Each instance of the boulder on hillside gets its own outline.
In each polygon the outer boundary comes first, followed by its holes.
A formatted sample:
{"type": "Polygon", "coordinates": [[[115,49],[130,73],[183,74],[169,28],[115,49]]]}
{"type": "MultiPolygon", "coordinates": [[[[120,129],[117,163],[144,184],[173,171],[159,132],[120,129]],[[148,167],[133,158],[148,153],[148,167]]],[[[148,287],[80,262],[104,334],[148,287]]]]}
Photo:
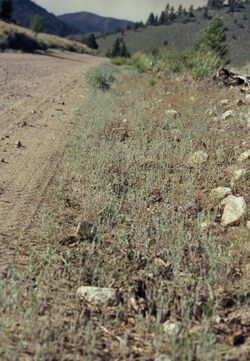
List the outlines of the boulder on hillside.
{"type": "Polygon", "coordinates": [[[204,151],[196,151],[189,159],[189,164],[192,166],[199,166],[204,164],[207,163],[208,159],[208,154],[204,151]]]}
{"type": "Polygon", "coordinates": [[[110,306],[116,303],[117,299],[117,293],[115,289],[111,288],[103,288],[97,287],[83,286],[77,289],[77,296],[81,299],[83,299],[92,304],[99,305],[106,305],[110,306]]]}
{"type": "Polygon", "coordinates": [[[219,202],[225,198],[226,197],[232,194],[232,192],[231,188],[225,187],[218,187],[214,189],[213,189],[210,194],[210,198],[214,201],[219,202]]]}
{"type": "Polygon", "coordinates": [[[247,206],[244,197],[238,197],[231,195],[227,197],[221,202],[222,207],[224,205],[224,209],[222,217],[222,221],[221,223],[224,227],[236,224],[243,218],[246,213],[247,209],[247,206]]]}

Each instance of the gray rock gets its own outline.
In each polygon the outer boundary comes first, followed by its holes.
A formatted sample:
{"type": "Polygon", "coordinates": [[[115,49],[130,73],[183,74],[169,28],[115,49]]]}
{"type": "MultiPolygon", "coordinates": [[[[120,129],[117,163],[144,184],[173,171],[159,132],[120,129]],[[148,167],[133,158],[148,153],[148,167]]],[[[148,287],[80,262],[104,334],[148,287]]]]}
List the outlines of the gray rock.
{"type": "Polygon", "coordinates": [[[163,329],[164,333],[165,333],[170,337],[175,337],[179,334],[181,327],[181,326],[180,322],[174,322],[167,320],[163,325],[163,329]]]}
{"type": "Polygon", "coordinates": [[[224,209],[222,217],[222,223],[221,221],[222,226],[229,226],[234,224],[238,222],[243,218],[246,213],[247,209],[246,203],[244,197],[238,197],[231,195],[230,195],[221,202],[221,205],[224,206],[224,209]]]}
{"type": "Polygon", "coordinates": [[[238,161],[241,162],[245,162],[245,161],[250,159],[250,150],[248,150],[244,152],[239,156],[238,161]]]}
{"type": "Polygon", "coordinates": [[[117,293],[115,289],[111,288],[103,288],[95,287],[83,286],[77,289],[77,296],[82,299],[84,299],[88,302],[97,305],[113,305],[117,300],[117,293]]]}
{"type": "Polygon", "coordinates": [[[156,356],[154,360],[155,361],[173,361],[173,360],[169,355],[165,354],[161,354],[157,356],[156,356]]]}
{"type": "Polygon", "coordinates": [[[236,114],[235,113],[233,110],[229,110],[225,112],[224,112],[222,116],[223,121],[224,120],[228,120],[227,119],[235,117],[236,114]]]}
{"type": "Polygon", "coordinates": [[[165,110],[165,115],[166,115],[168,119],[176,119],[182,115],[177,111],[175,110],[167,110],[166,112],[165,110]]]}
{"type": "Polygon", "coordinates": [[[196,151],[189,159],[189,161],[190,165],[195,166],[203,165],[203,164],[207,163],[208,159],[208,154],[204,151],[196,151]]]}
{"type": "Polygon", "coordinates": [[[225,187],[218,187],[214,189],[213,189],[211,193],[210,194],[211,199],[214,201],[219,202],[226,197],[232,194],[232,192],[231,188],[225,187]]]}
{"type": "Polygon", "coordinates": [[[238,169],[233,172],[233,176],[230,183],[231,187],[234,187],[237,183],[246,181],[247,180],[250,178],[250,171],[246,169],[238,169]]]}

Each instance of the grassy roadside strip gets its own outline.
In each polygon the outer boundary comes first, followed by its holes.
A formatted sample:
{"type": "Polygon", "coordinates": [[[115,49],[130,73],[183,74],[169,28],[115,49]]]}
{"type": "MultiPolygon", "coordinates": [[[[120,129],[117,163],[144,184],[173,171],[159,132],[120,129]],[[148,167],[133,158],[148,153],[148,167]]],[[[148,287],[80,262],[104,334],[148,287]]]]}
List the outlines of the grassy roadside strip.
{"type": "MultiPolygon", "coordinates": [[[[201,223],[217,216],[219,209],[211,203],[208,194],[216,186],[230,182],[230,168],[242,150],[241,142],[247,134],[237,118],[229,121],[225,129],[204,112],[208,104],[219,102],[225,95],[224,91],[213,87],[159,76],[153,86],[151,75],[127,72],[115,76],[119,81],[108,91],[90,89],[75,132],[66,150],[61,177],[56,180],[48,196],[48,204],[41,210],[39,230],[35,229],[30,236],[33,242],[23,246],[19,252],[30,256],[26,270],[11,269],[0,282],[0,360],[128,360],[153,361],[163,354],[171,360],[223,360],[223,355],[234,350],[230,338],[242,329],[241,325],[228,322],[226,315],[244,311],[249,304],[248,289],[249,285],[244,272],[249,255],[248,235],[243,226],[231,232],[218,228],[209,232],[202,231],[201,223]],[[120,303],[113,307],[98,307],[79,300],[75,296],[77,288],[84,285],[116,288],[120,295],[120,303]],[[96,225],[96,240],[60,245],[60,241],[75,233],[76,225],[81,219],[96,225]],[[205,148],[209,155],[208,163],[196,168],[190,167],[187,159],[196,151],[205,148]],[[175,119],[168,119],[165,112],[171,105],[182,114],[175,119]],[[163,331],[168,320],[178,327],[176,332],[163,331]]],[[[249,196],[249,185],[245,183],[238,185],[235,192],[249,196]]]]}

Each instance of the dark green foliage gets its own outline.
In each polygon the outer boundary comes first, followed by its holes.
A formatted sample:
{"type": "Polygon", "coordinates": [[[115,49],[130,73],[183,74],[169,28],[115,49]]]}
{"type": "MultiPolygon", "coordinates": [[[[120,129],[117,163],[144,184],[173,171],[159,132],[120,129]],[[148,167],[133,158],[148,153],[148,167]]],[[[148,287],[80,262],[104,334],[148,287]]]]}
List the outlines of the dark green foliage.
{"type": "Polygon", "coordinates": [[[46,50],[46,46],[42,43],[34,38],[30,37],[28,34],[15,32],[11,32],[10,34],[4,33],[0,35],[0,50],[3,51],[10,49],[16,50],[20,50],[26,52],[30,52],[30,53],[34,52],[38,50],[46,50]]]}
{"type": "Polygon", "coordinates": [[[178,10],[178,16],[182,16],[183,12],[183,8],[182,5],[179,5],[178,10]]]}
{"type": "Polygon", "coordinates": [[[224,5],[224,0],[208,0],[207,7],[211,9],[219,9],[223,7],[224,5]]]}
{"type": "Polygon", "coordinates": [[[8,22],[12,20],[12,13],[13,9],[12,4],[12,0],[3,0],[1,4],[0,14],[0,18],[5,21],[8,22]]]}
{"type": "Polygon", "coordinates": [[[96,50],[98,49],[98,45],[96,41],[96,38],[94,34],[90,34],[87,38],[86,41],[86,45],[90,48],[96,50]]]}
{"type": "Polygon", "coordinates": [[[150,13],[149,17],[147,21],[147,25],[155,25],[155,17],[154,13],[150,13]]]}
{"type": "Polygon", "coordinates": [[[127,58],[130,57],[130,54],[127,48],[126,44],[123,39],[118,37],[115,41],[113,47],[112,51],[110,55],[112,57],[123,57],[127,58]]]}
{"type": "Polygon", "coordinates": [[[87,82],[91,87],[105,91],[109,90],[113,82],[116,80],[115,75],[115,69],[114,67],[109,65],[110,64],[103,64],[93,69],[92,69],[87,72],[86,77],[87,82]]]}
{"type": "Polygon", "coordinates": [[[202,51],[211,51],[222,58],[226,56],[227,52],[226,39],[226,31],[223,22],[220,17],[215,17],[209,24],[201,36],[201,37],[198,44],[198,48],[202,51]]]}
{"type": "Polygon", "coordinates": [[[37,15],[33,15],[31,19],[30,28],[33,31],[37,34],[43,31],[43,20],[41,16],[37,15]]]}

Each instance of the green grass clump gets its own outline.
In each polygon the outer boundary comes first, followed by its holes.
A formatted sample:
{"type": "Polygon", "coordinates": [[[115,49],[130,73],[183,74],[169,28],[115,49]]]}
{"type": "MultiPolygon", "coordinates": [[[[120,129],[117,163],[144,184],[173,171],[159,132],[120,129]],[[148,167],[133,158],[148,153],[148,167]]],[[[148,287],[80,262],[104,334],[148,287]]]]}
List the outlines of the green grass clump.
{"type": "Polygon", "coordinates": [[[115,82],[116,78],[115,77],[116,69],[112,66],[105,64],[103,64],[87,72],[86,77],[87,83],[93,87],[93,88],[100,89],[104,91],[105,91],[109,90],[113,82],[115,82]]]}

